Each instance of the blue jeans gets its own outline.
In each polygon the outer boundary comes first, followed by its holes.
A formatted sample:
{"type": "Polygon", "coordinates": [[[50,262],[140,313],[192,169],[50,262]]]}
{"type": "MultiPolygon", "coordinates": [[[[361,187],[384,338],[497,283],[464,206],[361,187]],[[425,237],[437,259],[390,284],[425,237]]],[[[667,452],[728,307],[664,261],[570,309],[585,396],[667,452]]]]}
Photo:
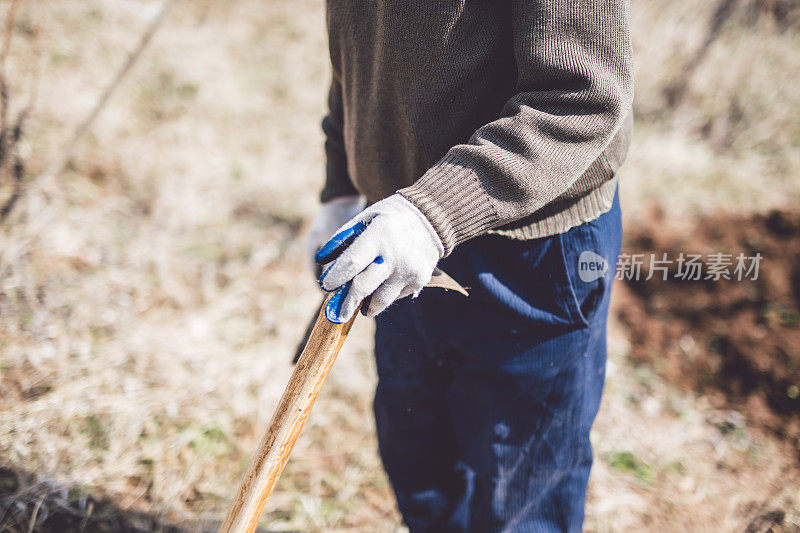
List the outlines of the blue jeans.
{"type": "Polygon", "coordinates": [[[607,318],[610,292],[622,235],[619,203],[616,197],[611,212],[560,235],[520,242],[488,234],[461,244],[439,266],[471,291],[469,298],[429,287],[417,298],[400,300],[377,318],[375,350],[379,380],[374,403],[380,452],[406,525],[414,532],[528,532],[581,531],[587,482],[593,458],[589,433],[599,406],[605,375],[607,318]],[[578,266],[583,251],[593,252],[603,259],[593,256],[578,266]],[[602,260],[609,267],[603,275],[602,260]]]}

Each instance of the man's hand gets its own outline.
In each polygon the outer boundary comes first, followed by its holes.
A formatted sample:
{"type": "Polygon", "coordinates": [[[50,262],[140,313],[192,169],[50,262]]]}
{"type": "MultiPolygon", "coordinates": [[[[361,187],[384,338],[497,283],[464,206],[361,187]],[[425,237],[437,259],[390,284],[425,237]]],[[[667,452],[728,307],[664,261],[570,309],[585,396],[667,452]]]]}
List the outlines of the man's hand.
{"type": "Polygon", "coordinates": [[[344,225],[315,255],[318,264],[329,264],[320,278],[320,286],[327,291],[339,290],[329,301],[326,311],[327,318],[333,322],[339,323],[349,321],[363,299],[370,297],[364,304],[366,316],[375,316],[396,300],[412,294],[416,296],[430,279],[438,261],[445,254],[442,242],[426,217],[411,203],[398,193],[368,208],[344,225]]]}
{"type": "Polygon", "coordinates": [[[321,269],[315,261],[315,255],[326,241],[340,228],[348,221],[357,215],[364,209],[365,201],[362,196],[345,196],[332,199],[322,204],[311,224],[307,237],[307,255],[311,269],[318,277],[321,273],[321,269]]]}

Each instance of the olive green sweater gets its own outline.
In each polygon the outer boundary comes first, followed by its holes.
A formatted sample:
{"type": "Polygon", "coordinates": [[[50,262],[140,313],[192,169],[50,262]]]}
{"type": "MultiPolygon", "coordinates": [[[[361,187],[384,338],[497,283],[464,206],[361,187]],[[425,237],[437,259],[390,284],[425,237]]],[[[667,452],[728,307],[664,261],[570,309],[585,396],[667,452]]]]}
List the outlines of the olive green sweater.
{"type": "Polygon", "coordinates": [[[441,238],[447,255],[459,243],[488,231],[524,240],[556,234],[599,216],[610,208],[617,183],[615,175],[626,154],[630,142],[633,89],[628,0],[327,0],[327,20],[333,76],[329,94],[329,113],[322,123],[326,134],[327,176],[321,200],[361,193],[372,203],[399,191],[428,217],[441,238]]]}

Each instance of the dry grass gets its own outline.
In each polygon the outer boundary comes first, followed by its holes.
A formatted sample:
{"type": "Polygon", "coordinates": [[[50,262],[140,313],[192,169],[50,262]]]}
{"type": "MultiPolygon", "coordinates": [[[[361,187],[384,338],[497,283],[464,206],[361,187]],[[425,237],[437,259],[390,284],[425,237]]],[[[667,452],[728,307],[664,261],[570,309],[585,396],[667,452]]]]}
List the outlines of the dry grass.
{"type": "MultiPolygon", "coordinates": [[[[184,1],[175,11],[86,137],[61,179],[41,188],[35,178],[53,161],[133,46],[158,3],[133,0],[24,1],[15,29],[8,68],[11,95],[26,94],[31,78],[32,28],[45,25],[40,37],[45,60],[37,107],[19,149],[27,164],[25,201],[0,228],[0,463],[21,473],[26,513],[69,505],[88,516],[88,503],[152,528],[159,523],[209,530],[218,522],[290,372],[289,358],[319,295],[303,265],[301,231],[314,209],[323,166],[320,127],[327,77],[322,1],[313,0],[184,1]]],[[[678,108],[665,111],[665,93],[704,40],[712,3],[636,1],[639,135],[624,174],[624,194],[630,217],[643,216],[651,203],[679,216],[720,208],[735,210],[797,204],[798,196],[800,99],[794,85],[799,60],[797,28],[780,28],[768,14],[754,20],[747,4],[738,4],[692,75],[678,108]]],[[[626,363],[624,331],[612,330],[613,373],[595,433],[598,460],[592,481],[586,528],[593,531],[659,530],[735,531],[776,509],[785,513],[784,524],[800,523],[796,457],[743,421],[626,363]]],[[[368,322],[364,321],[347,344],[262,522],[266,529],[309,531],[389,531],[399,528],[398,516],[375,450],[370,404],[373,379],[368,322]]]]}
{"type": "Polygon", "coordinates": [[[753,0],[721,0],[713,2],[663,2],[649,0],[632,2],[636,71],[636,140],[622,174],[628,214],[642,215],[644,207],[657,206],[677,219],[717,210],[744,211],[797,206],[800,201],[800,188],[797,183],[800,167],[800,93],[795,89],[800,63],[800,24],[796,24],[800,3],[787,1],[793,15],[775,16],[766,7],[769,2],[753,0]],[[719,6],[729,6],[720,16],[719,6]],[[682,98],[675,99],[676,88],[682,98]]]}

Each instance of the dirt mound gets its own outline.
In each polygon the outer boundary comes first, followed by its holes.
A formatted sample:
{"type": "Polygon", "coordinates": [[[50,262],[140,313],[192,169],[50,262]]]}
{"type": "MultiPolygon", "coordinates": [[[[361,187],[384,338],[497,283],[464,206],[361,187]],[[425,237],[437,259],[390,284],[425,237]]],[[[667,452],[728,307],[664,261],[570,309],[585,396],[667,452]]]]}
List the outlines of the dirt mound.
{"type": "Polygon", "coordinates": [[[671,233],[657,217],[650,223],[628,231],[617,275],[626,274],[615,295],[615,314],[629,330],[632,357],[637,361],[651,364],[659,373],[673,382],[727,402],[745,415],[750,422],[767,427],[800,446],[800,212],[774,212],[763,215],[728,215],[701,219],[693,231],[680,234],[671,233]],[[689,254],[700,254],[694,261],[701,273],[689,272],[689,254]],[[642,269],[638,277],[631,266],[640,261],[642,269]],[[752,269],[758,263],[757,273],[752,269]]]}

